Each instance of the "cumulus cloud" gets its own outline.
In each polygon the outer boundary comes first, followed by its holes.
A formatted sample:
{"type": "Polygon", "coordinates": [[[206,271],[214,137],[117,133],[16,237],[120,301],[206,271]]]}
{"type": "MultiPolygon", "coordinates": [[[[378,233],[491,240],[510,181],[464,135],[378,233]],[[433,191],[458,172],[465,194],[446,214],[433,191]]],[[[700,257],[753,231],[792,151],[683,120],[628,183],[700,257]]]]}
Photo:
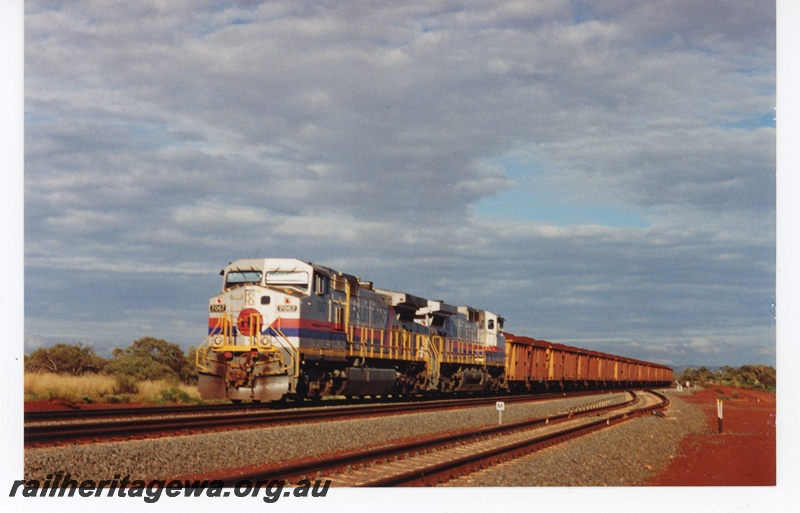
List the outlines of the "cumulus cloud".
{"type": "Polygon", "coordinates": [[[188,345],[202,341],[206,298],[217,289],[218,268],[240,256],[297,256],[363,276],[381,286],[498,311],[508,319],[509,331],[604,349],[620,342],[637,357],[663,357],[665,343],[675,348],[675,363],[713,363],[735,353],[740,362],[774,359],[774,318],[762,304],[774,297],[775,205],[775,11],[761,2],[701,3],[679,0],[668,2],[412,2],[404,4],[271,2],[65,3],[26,1],[25,181],[26,329],[29,337],[73,338],[105,345],[150,334],[188,345]],[[711,351],[727,339],[739,352],[711,351]],[[90,315],[74,316],[75,300],[90,315]]]}

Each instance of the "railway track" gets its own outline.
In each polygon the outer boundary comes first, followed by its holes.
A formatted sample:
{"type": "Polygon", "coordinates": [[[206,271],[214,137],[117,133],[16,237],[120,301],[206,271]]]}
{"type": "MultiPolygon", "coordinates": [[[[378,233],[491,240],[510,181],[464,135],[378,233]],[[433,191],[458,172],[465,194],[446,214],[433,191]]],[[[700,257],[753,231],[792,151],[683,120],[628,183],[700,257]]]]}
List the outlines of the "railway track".
{"type": "Polygon", "coordinates": [[[216,476],[228,486],[233,486],[241,480],[282,480],[288,483],[297,483],[302,479],[330,480],[333,487],[433,486],[442,481],[547,447],[624,421],[635,416],[648,414],[665,408],[669,401],[662,395],[649,390],[648,392],[629,392],[629,399],[623,403],[600,399],[554,416],[522,421],[511,424],[438,436],[402,444],[347,453],[316,460],[264,468],[246,473],[236,472],[228,476],[216,476]]]}
{"type": "Polygon", "coordinates": [[[194,414],[215,414],[227,412],[232,413],[284,410],[293,410],[311,407],[369,405],[431,401],[421,396],[373,399],[363,398],[337,399],[315,402],[309,400],[300,402],[290,400],[281,402],[263,403],[252,402],[244,403],[225,403],[190,405],[135,407],[106,407],[87,409],[76,408],[67,410],[43,410],[25,411],[24,416],[25,422],[84,420],[93,418],[140,417],[149,416],[194,414]]]}
{"type": "MultiPolygon", "coordinates": [[[[471,398],[380,404],[371,403],[355,405],[276,410],[264,406],[218,405],[214,407],[166,407],[87,410],[83,412],[66,411],[54,412],[26,412],[24,432],[24,442],[26,446],[37,446],[75,442],[98,441],[166,435],[218,429],[252,428],[261,425],[277,425],[283,423],[318,422],[327,420],[408,413],[479,406],[494,403],[498,398],[471,398]]],[[[527,401],[541,401],[565,396],[560,393],[534,396],[512,396],[503,398],[506,402],[527,401]]],[[[597,392],[583,392],[577,395],[583,395],[597,392]]]]}
{"type": "Polygon", "coordinates": [[[78,408],[67,410],[37,410],[24,412],[24,421],[28,423],[49,421],[56,422],[63,422],[73,420],[82,420],[108,418],[153,416],[166,415],[204,414],[231,412],[261,411],[274,409],[271,405],[259,403],[239,404],[226,403],[222,404],[189,405],[175,406],[127,407],[110,407],[87,409],[78,408]]]}

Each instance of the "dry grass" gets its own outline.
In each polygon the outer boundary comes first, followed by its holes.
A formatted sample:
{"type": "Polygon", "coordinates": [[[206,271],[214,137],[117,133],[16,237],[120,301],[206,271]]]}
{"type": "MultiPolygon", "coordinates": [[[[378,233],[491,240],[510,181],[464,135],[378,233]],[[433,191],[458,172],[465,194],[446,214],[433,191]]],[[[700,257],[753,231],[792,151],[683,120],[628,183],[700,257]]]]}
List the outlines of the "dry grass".
{"type": "Polygon", "coordinates": [[[175,383],[164,380],[136,382],[135,387],[139,390],[134,393],[125,393],[119,389],[117,380],[112,376],[97,374],[89,374],[81,376],[60,375],[51,373],[26,373],[24,377],[24,393],[26,401],[45,400],[57,400],[73,403],[117,403],[124,402],[147,403],[200,402],[200,396],[195,387],[175,383]]]}

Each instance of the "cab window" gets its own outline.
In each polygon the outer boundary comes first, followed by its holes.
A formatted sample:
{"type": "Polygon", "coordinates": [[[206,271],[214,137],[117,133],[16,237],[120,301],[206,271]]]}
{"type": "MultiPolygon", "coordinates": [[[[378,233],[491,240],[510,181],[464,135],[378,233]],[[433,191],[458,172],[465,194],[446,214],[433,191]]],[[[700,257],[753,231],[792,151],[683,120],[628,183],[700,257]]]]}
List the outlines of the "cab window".
{"type": "Polygon", "coordinates": [[[227,289],[247,284],[260,284],[262,275],[260,271],[248,270],[250,271],[231,271],[226,275],[225,282],[225,288],[227,289]]]}
{"type": "Polygon", "coordinates": [[[275,271],[268,271],[266,274],[266,281],[267,285],[280,286],[289,286],[293,288],[298,288],[307,291],[309,278],[308,273],[303,271],[283,271],[277,270],[275,271]]]}
{"type": "Polygon", "coordinates": [[[315,276],[315,290],[317,295],[327,295],[329,290],[329,277],[317,274],[315,276]]]}

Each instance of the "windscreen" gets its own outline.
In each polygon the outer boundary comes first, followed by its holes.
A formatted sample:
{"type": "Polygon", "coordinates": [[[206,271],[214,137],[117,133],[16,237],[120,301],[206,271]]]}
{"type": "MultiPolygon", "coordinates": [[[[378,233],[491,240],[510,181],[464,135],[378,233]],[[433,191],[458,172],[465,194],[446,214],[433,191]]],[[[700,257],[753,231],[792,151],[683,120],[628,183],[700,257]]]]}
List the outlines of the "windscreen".
{"type": "Polygon", "coordinates": [[[267,285],[282,286],[280,285],[286,286],[287,285],[298,288],[307,289],[308,287],[309,277],[307,272],[303,271],[268,271],[266,274],[266,281],[267,285]]]}
{"type": "Polygon", "coordinates": [[[261,271],[249,270],[247,271],[230,271],[226,277],[225,287],[226,289],[246,284],[260,284],[262,275],[261,271]]]}

